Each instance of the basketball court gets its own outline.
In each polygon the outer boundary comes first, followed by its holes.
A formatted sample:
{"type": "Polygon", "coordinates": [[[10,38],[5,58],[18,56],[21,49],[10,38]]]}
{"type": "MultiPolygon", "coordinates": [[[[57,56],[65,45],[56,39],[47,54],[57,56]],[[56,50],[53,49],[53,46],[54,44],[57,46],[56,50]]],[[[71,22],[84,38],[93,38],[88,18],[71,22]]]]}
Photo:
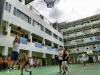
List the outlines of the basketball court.
{"type": "MultiPolygon", "coordinates": [[[[100,64],[98,63],[93,63],[89,64],[86,64],[85,68],[83,65],[84,64],[71,64],[67,65],[69,66],[69,74],[67,75],[99,75],[100,73],[100,64]]],[[[59,71],[59,67],[57,66],[45,66],[47,67],[43,67],[33,68],[32,71],[33,71],[32,75],[65,75],[67,74],[56,73],[59,71]]],[[[0,72],[0,75],[16,75],[20,75],[20,70],[14,70],[12,74],[8,73],[10,74],[8,74],[5,72],[0,72]]],[[[24,75],[29,75],[29,73],[24,72],[24,75]]]]}

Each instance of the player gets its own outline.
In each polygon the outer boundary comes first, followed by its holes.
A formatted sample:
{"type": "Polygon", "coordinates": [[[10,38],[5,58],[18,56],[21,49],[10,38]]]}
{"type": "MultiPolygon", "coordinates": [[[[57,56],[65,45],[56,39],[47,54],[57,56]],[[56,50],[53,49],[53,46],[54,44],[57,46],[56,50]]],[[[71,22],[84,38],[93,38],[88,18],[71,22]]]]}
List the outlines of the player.
{"type": "Polygon", "coordinates": [[[13,49],[11,53],[10,60],[11,58],[10,66],[9,64],[7,73],[11,72],[12,74],[12,70],[14,66],[16,59],[17,61],[19,51],[20,51],[19,47],[20,43],[20,40],[21,32],[19,31],[16,36],[13,42],[13,49]]]}
{"type": "Polygon", "coordinates": [[[99,64],[100,62],[100,55],[99,53],[98,58],[99,64]]]}
{"type": "Polygon", "coordinates": [[[84,51],[82,54],[82,59],[85,67],[86,58],[86,55],[84,51]]]}
{"type": "Polygon", "coordinates": [[[67,66],[69,54],[66,50],[66,48],[62,49],[64,50],[63,55],[62,67],[63,71],[62,73],[64,73],[68,74],[68,64],[67,66]]]}
{"type": "Polygon", "coordinates": [[[59,70],[60,68],[59,73],[63,72],[62,71],[61,68],[63,57],[63,48],[64,47],[60,46],[59,55],[59,70]]]}
{"type": "Polygon", "coordinates": [[[23,65],[21,69],[21,75],[23,75],[23,70],[25,67],[25,71],[30,73],[30,75],[32,75],[32,71],[27,69],[29,68],[29,59],[24,51],[22,52],[23,56],[23,63],[22,61],[23,65]]]}

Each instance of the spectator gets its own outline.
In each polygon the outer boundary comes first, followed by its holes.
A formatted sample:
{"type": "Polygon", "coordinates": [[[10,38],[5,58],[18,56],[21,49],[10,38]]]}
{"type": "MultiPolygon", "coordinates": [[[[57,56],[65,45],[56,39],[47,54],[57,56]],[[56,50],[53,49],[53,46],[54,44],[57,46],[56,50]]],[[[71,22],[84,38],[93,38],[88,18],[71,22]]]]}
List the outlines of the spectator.
{"type": "Polygon", "coordinates": [[[2,65],[3,63],[2,58],[0,58],[0,72],[2,69],[2,65]]]}
{"type": "Polygon", "coordinates": [[[7,61],[5,57],[2,61],[2,70],[6,71],[5,70],[7,69],[7,64],[8,66],[7,61]]]}

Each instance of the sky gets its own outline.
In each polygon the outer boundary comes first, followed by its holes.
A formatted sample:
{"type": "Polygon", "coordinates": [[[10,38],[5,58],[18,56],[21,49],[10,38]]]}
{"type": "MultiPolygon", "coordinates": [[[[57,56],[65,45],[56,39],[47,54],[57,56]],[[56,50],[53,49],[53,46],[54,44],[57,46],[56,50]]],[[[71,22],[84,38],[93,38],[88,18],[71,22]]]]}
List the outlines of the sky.
{"type": "Polygon", "coordinates": [[[63,22],[69,22],[73,21],[87,17],[98,14],[100,13],[100,0],[56,0],[55,4],[53,8],[47,8],[47,6],[45,2],[43,1],[45,0],[34,0],[34,1],[30,3],[33,7],[37,10],[51,22],[53,23],[56,22],[60,22],[58,23],[63,22]]]}

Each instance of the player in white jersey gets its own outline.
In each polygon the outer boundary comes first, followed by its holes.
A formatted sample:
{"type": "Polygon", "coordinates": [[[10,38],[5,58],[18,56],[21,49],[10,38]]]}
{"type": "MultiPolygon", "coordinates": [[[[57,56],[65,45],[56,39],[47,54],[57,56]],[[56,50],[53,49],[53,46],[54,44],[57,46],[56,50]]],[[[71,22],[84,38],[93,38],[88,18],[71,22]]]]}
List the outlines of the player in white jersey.
{"type": "Polygon", "coordinates": [[[63,48],[64,47],[60,46],[59,55],[59,70],[60,68],[59,72],[61,73],[62,72],[61,68],[63,67],[61,67],[63,59],[63,48]]]}
{"type": "Polygon", "coordinates": [[[86,58],[86,55],[84,51],[82,54],[82,59],[85,67],[86,58]]]}
{"type": "Polygon", "coordinates": [[[11,62],[9,66],[8,65],[8,69],[7,73],[12,72],[12,70],[14,66],[15,61],[17,60],[19,51],[20,51],[19,47],[20,41],[21,32],[19,31],[16,36],[13,42],[13,47],[10,58],[11,58],[11,62]]]}
{"type": "Polygon", "coordinates": [[[99,53],[98,58],[99,64],[100,62],[100,55],[99,53]]]}

